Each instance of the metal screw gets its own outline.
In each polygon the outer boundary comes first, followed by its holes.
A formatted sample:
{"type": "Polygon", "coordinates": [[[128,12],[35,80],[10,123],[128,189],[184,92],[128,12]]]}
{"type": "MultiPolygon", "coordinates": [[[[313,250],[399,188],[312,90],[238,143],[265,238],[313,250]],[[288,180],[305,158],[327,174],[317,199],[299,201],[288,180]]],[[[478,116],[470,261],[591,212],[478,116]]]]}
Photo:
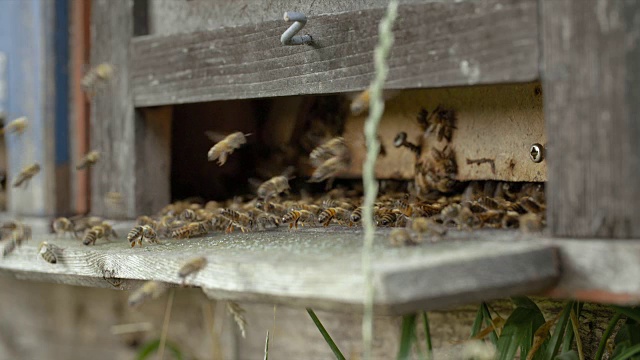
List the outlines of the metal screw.
{"type": "Polygon", "coordinates": [[[396,136],[394,140],[394,146],[397,148],[402,147],[406,147],[418,155],[420,155],[421,149],[419,146],[407,141],[407,133],[405,132],[401,132],[396,135],[396,136]]]}
{"type": "Polygon", "coordinates": [[[544,158],[544,147],[540,144],[536,143],[532,145],[531,146],[529,155],[531,160],[536,163],[540,163],[544,158]]]}
{"type": "Polygon", "coordinates": [[[301,36],[296,34],[306,25],[307,19],[305,15],[301,13],[297,12],[284,12],[284,20],[290,22],[295,22],[281,35],[281,43],[284,45],[299,45],[308,44],[313,41],[312,36],[307,34],[301,36]]]}

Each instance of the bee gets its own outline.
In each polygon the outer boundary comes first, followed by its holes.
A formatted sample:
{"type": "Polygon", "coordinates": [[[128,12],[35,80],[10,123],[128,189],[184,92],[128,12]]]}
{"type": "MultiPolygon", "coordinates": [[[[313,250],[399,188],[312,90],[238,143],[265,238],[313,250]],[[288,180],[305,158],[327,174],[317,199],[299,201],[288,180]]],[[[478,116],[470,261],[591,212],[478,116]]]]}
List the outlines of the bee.
{"type": "Polygon", "coordinates": [[[350,203],[342,201],[331,199],[327,199],[323,201],[322,206],[324,209],[332,207],[339,207],[350,211],[355,210],[356,206],[350,203]]]}
{"type": "Polygon", "coordinates": [[[254,218],[254,222],[259,228],[263,230],[269,227],[278,227],[280,223],[280,218],[276,215],[258,210],[255,210],[257,213],[251,212],[254,218]]]}
{"type": "Polygon", "coordinates": [[[154,299],[158,297],[164,293],[166,289],[166,285],[160,282],[156,281],[146,281],[141,287],[136,290],[130,295],[128,299],[128,303],[130,307],[136,307],[140,305],[144,302],[148,300],[154,299]]]}
{"type": "Polygon", "coordinates": [[[259,198],[264,199],[265,202],[270,198],[290,189],[287,176],[275,176],[269,180],[264,182],[258,187],[257,192],[259,198]]]}
{"type": "Polygon", "coordinates": [[[141,226],[145,225],[149,225],[155,228],[157,227],[157,222],[150,217],[145,215],[138,217],[136,221],[136,224],[141,226]]]}
{"type": "Polygon", "coordinates": [[[255,205],[256,208],[265,212],[273,214],[277,216],[282,216],[287,213],[287,207],[281,204],[278,204],[270,202],[266,202],[258,201],[255,205]]]}
{"type": "Polygon", "coordinates": [[[385,210],[380,210],[376,215],[376,220],[378,224],[378,225],[382,226],[387,227],[394,225],[396,223],[397,217],[396,213],[389,209],[383,209],[385,210]]]}
{"type": "MultiPolygon", "coordinates": [[[[142,225],[143,234],[142,238],[148,242],[151,243],[158,243],[157,237],[157,233],[155,231],[151,226],[147,225],[142,225]]],[[[139,244],[141,246],[142,246],[140,242],[139,244]]]]}
{"type": "Polygon", "coordinates": [[[422,129],[422,130],[426,132],[429,127],[429,113],[423,106],[418,113],[416,119],[419,125],[422,129]]]}
{"type": "Polygon", "coordinates": [[[194,210],[190,209],[185,209],[180,215],[180,219],[184,221],[195,221],[197,217],[196,213],[194,210]]]}
{"type": "Polygon", "coordinates": [[[317,168],[313,172],[311,178],[310,176],[309,182],[321,182],[330,178],[332,178],[348,168],[349,164],[344,158],[338,157],[332,157],[324,162],[317,168]]]}
{"type": "Polygon", "coordinates": [[[339,222],[343,222],[350,221],[350,211],[340,208],[335,208],[331,207],[333,208],[328,208],[321,212],[318,216],[318,222],[323,224],[324,228],[328,226],[333,218],[339,222]]]}
{"type": "Polygon", "coordinates": [[[180,268],[178,272],[178,276],[182,279],[182,285],[184,286],[187,277],[200,271],[207,265],[207,259],[204,257],[198,257],[190,260],[183,264],[180,268]]]}
{"type": "MultiPolygon", "coordinates": [[[[456,121],[456,115],[454,110],[450,109],[444,109],[439,105],[423,123],[428,126],[426,130],[426,134],[436,133],[438,141],[442,141],[443,138],[450,142],[452,138],[453,132],[456,127],[455,125],[456,121]]],[[[419,117],[423,114],[421,110],[419,117]]]]}
{"type": "Polygon", "coordinates": [[[336,137],[320,145],[313,149],[309,156],[312,163],[314,167],[318,167],[328,160],[334,157],[339,157],[343,158],[347,156],[349,151],[345,139],[342,137],[336,137]]]}
{"type": "Polygon", "coordinates": [[[18,187],[23,184],[28,187],[28,181],[40,172],[40,166],[37,162],[33,164],[25,167],[18,175],[13,184],[13,187],[18,187]]]}
{"type": "Polygon", "coordinates": [[[95,165],[100,158],[100,153],[97,151],[93,150],[86,154],[80,161],[76,167],[77,170],[81,170],[92,166],[95,165]]]}
{"type": "Polygon", "coordinates": [[[38,254],[46,261],[52,264],[56,264],[58,261],[58,254],[63,250],[55,245],[46,242],[40,242],[38,249],[38,254]]]}
{"type": "Polygon", "coordinates": [[[64,234],[65,233],[69,233],[74,234],[77,238],[77,234],[75,232],[75,227],[72,221],[67,218],[63,217],[60,217],[55,219],[52,225],[53,229],[57,236],[58,237],[64,234]]]}
{"type": "Polygon", "coordinates": [[[296,230],[299,222],[302,227],[305,222],[314,220],[314,214],[309,211],[305,210],[293,210],[283,216],[281,221],[284,223],[289,223],[289,229],[295,226],[296,230]]]}
{"type": "Polygon", "coordinates": [[[519,226],[520,230],[525,233],[539,232],[543,230],[544,226],[544,222],[542,217],[540,214],[530,213],[522,215],[518,218],[519,226]]]}
{"type": "Polygon", "coordinates": [[[11,234],[12,239],[18,246],[22,244],[22,242],[30,240],[32,236],[32,231],[31,227],[19,222],[15,222],[15,227],[11,234]]]}
{"type": "MultiPolygon", "coordinates": [[[[352,115],[355,116],[361,115],[369,110],[370,98],[370,90],[371,89],[367,88],[356,96],[352,101],[350,105],[350,110],[352,115]]],[[[394,98],[400,93],[400,90],[384,90],[382,94],[384,101],[394,98]]]]}
{"type": "Polygon", "coordinates": [[[251,230],[253,226],[253,219],[246,214],[238,212],[234,210],[228,209],[220,209],[220,214],[225,217],[231,221],[231,225],[226,229],[226,232],[229,233],[233,231],[234,226],[239,228],[243,232],[247,232],[251,230]]]}
{"type": "Polygon", "coordinates": [[[129,233],[128,232],[127,239],[132,247],[133,247],[135,246],[136,242],[141,246],[142,246],[142,241],[144,229],[143,226],[139,225],[134,227],[133,228],[129,233]]]}
{"type": "Polygon", "coordinates": [[[545,206],[540,204],[532,197],[524,197],[519,201],[519,205],[527,211],[527,212],[536,214],[544,212],[547,208],[545,206]]]}
{"type": "Polygon", "coordinates": [[[83,243],[84,245],[88,245],[92,244],[95,245],[96,241],[101,238],[105,236],[104,229],[102,226],[98,225],[93,227],[86,232],[84,237],[83,239],[83,243]]]}
{"type": "Polygon", "coordinates": [[[245,134],[241,132],[234,132],[215,144],[208,152],[208,160],[213,161],[218,160],[218,165],[221,166],[225,164],[228,157],[230,155],[237,149],[247,142],[245,137],[251,134],[245,134]]]}
{"type": "Polygon", "coordinates": [[[186,225],[185,225],[171,231],[170,236],[171,238],[178,239],[184,239],[189,238],[191,233],[190,228],[186,225]]]}
{"type": "Polygon", "coordinates": [[[354,224],[356,224],[360,222],[362,218],[362,214],[363,208],[361,207],[357,207],[357,208],[353,210],[350,216],[350,226],[354,224]]]}
{"type": "Polygon", "coordinates": [[[102,227],[104,233],[104,237],[107,241],[111,240],[108,238],[111,236],[118,237],[117,233],[115,231],[111,225],[105,222],[103,222],[98,226],[102,227]]]}
{"type": "Polygon", "coordinates": [[[87,72],[80,82],[84,90],[88,92],[94,89],[99,83],[103,83],[109,80],[113,76],[114,70],[113,65],[106,63],[101,63],[87,72]]]}
{"type": "Polygon", "coordinates": [[[447,230],[446,226],[445,226],[425,217],[419,217],[411,220],[410,226],[413,231],[420,235],[427,233],[439,236],[442,236],[446,234],[447,230]]]}
{"type": "Polygon", "coordinates": [[[0,130],[0,135],[10,133],[15,133],[19,135],[21,135],[25,131],[28,126],[28,119],[25,117],[20,117],[10,122],[1,129],[0,130]]]}
{"type": "Polygon", "coordinates": [[[503,216],[502,221],[502,228],[518,228],[520,223],[519,224],[519,219],[521,215],[516,212],[511,211],[507,211],[505,215],[503,216]]]}
{"type": "Polygon", "coordinates": [[[389,237],[389,243],[393,246],[399,247],[400,246],[414,245],[418,244],[417,239],[410,233],[408,229],[404,228],[395,228],[390,232],[389,237]]]}
{"type": "Polygon", "coordinates": [[[14,251],[17,246],[17,244],[15,240],[11,239],[3,239],[2,242],[4,243],[3,250],[3,257],[8,255],[12,252],[14,251]]]}

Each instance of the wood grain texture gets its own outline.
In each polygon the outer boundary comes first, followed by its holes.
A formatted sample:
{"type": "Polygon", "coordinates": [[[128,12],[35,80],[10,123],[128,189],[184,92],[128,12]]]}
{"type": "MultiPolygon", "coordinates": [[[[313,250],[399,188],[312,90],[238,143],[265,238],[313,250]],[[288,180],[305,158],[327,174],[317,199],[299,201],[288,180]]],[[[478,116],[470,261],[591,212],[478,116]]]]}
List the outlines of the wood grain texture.
{"type": "Polygon", "coordinates": [[[541,2],[542,7],[545,111],[549,144],[548,223],[553,235],[573,237],[640,238],[640,189],[637,184],[640,174],[640,98],[640,4],[634,1],[559,0],[541,2]]]}
{"type": "Polygon", "coordinates": [[[143,213],[154,213],[170,201],[170,148],[171,108],[148,109],[147,111],[134,111],[131,95],[129,66],[130,56],[128,44],[134,34],[133,1],[111,1],[95,0],[92,4],[92,37],[91,62],[93,66],[106,62],[111,64],[115,69],[114,75],[94,96],[91,106],[91,148],[100,151],[102,155],[101,159],[92,169],[91,213],[116,218],[132,218],[143,213]],[[121,194],[123,202],[115,207],[105,199],[109,192],[121,194]]]}
{"type": "MultiPolygon", "coordinates": [[[[156,105],[231,99],[354,91],[366,88],[373,75],[373,50],[377,40],[377,25],[385,9],[372,9],[311,17],[304,30],[315,38],[315,46],[282,46],[278,38],[288,26],[283,20],[266,21],[258,24],[177,35],[139,37],[132,41],[133,68],[131,74],[135,106],[139,107],[156,105]]],[[[538,78],[537,0],[515,1],[483,0],[448,3],[440,2],[399,6],[399,19],[394,28],[396,38],[389,62],[390,74],[385,88],[435,87],[458,85],[532,81],[538,78]]]]}
{"type": "MultiPolygon", "coordinates": [[[[379,127],[378,133],[387,155],[378,157],[376,165],[376,177],[384,179],[414,179],[416,156],[409,149],[393,147],[394,136],[402,131],[408,133],[408,141],[421,146],[423,152],[431,151],[433,146],[440,150],[447,144],[436,141],[435,136],[423,137],[425,132],[415,120],[421,108],[433,111],[438,105],[454,110],[457,116],[456,126],[450,147],[454,149],[458,168],[457,179],[462,181],[475,180],[529,181],[538,182],[547,181],[546,161],[539,163],[532,162],[529,157],[530,146],[535,143],[546,144],[542,95],[536,95],[540,83],[518,84],[432,89],[406,90],[386,101],[384,114],[379,127]],[[489,164],[468,164],[467,160],[489,159],[493,161],[494,167],[489,164]]],[[[347,117],[344,136],[351,151],[351,165],[343,176],[360,178],[366,149],[363,128],[366,115],[347,117]]]]}
{"type": "Polygon", "coordinates": [[[93,0],[91,10],[91,62],[92,68],[101,63],[110,63],[115,69],[112,78],[96,92],[91,102],[90,137],[90,148],[101,152],[101,159],[91,170],[91,212],[97,215],[107,215],[109,210],[104,200],[107,192],[117,192],[123,195],[124,202],[124,213],[131,217],[135,217],[135,178],[131,175],[135,174],[135,116],[130,94],[128,44],[133,35],[133,2],[129,0],[115,1],[93,0]]]}
{"type": "MultiPolygon", "coordinates": [[[[152,279],[174,284],[181,283],[176,272],[184,261],[197,256],[207,256],[208,266],[189,280],[188,284],[201,287],[211,298],[274,303],[341,311],[361,311],[364,289],[361,261],[361,231],[336,227],[328,229],[304,229],[294,234],[285,230],[245,234],[237,233],[182,241],[168,240],[161,245],[130,248],[124,240],[87,247],[74,240],[55,239],[49,235],[48,240],[65,248],[58,265],[49,264],[36,257],[37,243],[48,237],[41,237],[23,246],[0,262],[0,269],[23,279],[45,280],[94,286],[96,282],[102,283],[105,270],[115,278],[142,280],[152,279]]],[[[473,233],[453,231],[445,241],[409,248],[390,248],[386,243],[387,230],[378,231],[374,254],[374,278],[376,289],[376,311],[380,314],[400,314],[422,309],[434,309],[510,295],[536,293],[549,288],[557,279],[559,271],[555,249],[547,244],[515,240],[521,237],[519,233],[487,231],[473,233]]]]}

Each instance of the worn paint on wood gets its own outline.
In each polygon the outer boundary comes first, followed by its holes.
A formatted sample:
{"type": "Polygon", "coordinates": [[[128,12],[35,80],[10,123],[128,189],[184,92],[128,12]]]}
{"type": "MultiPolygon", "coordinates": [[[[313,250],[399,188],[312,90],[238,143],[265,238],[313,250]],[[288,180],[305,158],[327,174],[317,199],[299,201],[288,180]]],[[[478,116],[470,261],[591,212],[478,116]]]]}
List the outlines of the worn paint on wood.
{"type": "Polygon", "coordinates": [[[581,0],[559,0],[555,1],[542,1],[542,35],[544,71],[545,112],[549,139],[548,223],[553,235],[572,237],[640,238],[640,188],[637,183],[640,176],[640,100],[640,3],[635,1],[581,0]]]}
{"type": "MultiPolygon", "coordinates": [[[[327,229],[304,229],[295,233],[285,230],[267,231],[245,234],[219,234],[205,238],[180,241],[167,239],[160,245],[131,248],[123,239],[109,243],[102,242],[95,246],[84,246],[76,240],[55,240],[50,235],[49,240],[65,249],[58,265],[51,265],[36,257],[36,245],[43,237],[23,246],[0,263],[0,268],[24,279],[46,279],[95,286],[95,281],[102,282],[105,270],[116,278],[143,280],[153,279],[175,284],[182,283],[176,272],[183,262],[196,256],[207,256],[208,266],[189,280],[189,284],[201,287],[213,298],[277,303],[342,311],[361,310],[364,291],[363,273],[360,266],[362,230],[331,228],[327,229]]],[[[487,299],[542,291],[553,285],[559,274],[555,249],[547,244],[528,241],[515,241],[522,236],[514,232],[485,231],[472,233],[452,231],[447,240],[409,248],[391,248],[386,244],[387,228],[378,232],[374,253],[374,276],[377,312],[382,314],[407,313],[421,309],[435,309],[487,299]]]]}
{"type": "MultiPolygon", "coordinates": [[[[408,141],[423,147],[423,152],[430,151],[433,146],[441,150],[445,143],[436,141],[432,135],[423,141],[424,132],[416,120],[418,113],[422,107],[432,112],[438,105],[454,110],[457,116],[456,128],[450,146],[455,150],[458,167],[457,179],[462,181],[475,180],[492,180],[541,182],[547,179],[546,161],[535,163],[529,157],[530,146],[535,143],[546,144],[540,85],[536,83],[523,84],[465,87],[439,89],[407,90],[388,100],[385,105],[385,111],[378,132],[387,156],[379,156],[376,165],[376,177],[386,179],[414,179],[416,157],[409,149],[393,147],[394,136],[402,131],[408,133],[408,141]],[[494,166],[489,163],[479,164],[468,164],[466,160],[490,159],[494,166]]],[[[361,171],[366,149],[363,130],[366,115],[351,116],[347,119],[344,136],[351,149],[351,165],[344,175],[350,177],[361,177],[361,171]]]]}
{"type": "MultiPolygon", "coordinates": [[[[373,50],[377,41],[378,23],[384,12],[383,8],[316,16],[310,19],[304,31],[313,35],[316,41],[314,46],[282,46],[278,38],[289,25],[282,20],[267,21],[256,24],[185,34],[139,37],[132,41],[133,68],[131,74],[135,106],[144,106],[217,100],[355,91],[367,87],[373,76],[373,50]]],[[[537,0],[511,2],[483,0],[448,3],[437,2],[399,6],[399,20],[394,27],[395,41],[389,60],[390,73],[386,88],[436,87],[458,85],[532,81],[538,78],[537,0]]]]}

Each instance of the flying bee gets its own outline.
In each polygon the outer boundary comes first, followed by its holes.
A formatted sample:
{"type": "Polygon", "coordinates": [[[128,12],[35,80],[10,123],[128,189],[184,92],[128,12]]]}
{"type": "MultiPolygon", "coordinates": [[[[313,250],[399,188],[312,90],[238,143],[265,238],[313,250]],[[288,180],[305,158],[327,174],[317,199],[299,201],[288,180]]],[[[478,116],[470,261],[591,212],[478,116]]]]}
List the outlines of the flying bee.
{"type": "Polygon", "coordinates": [[[207,259],[204,257],[198,257],[191,259],[185,263],[181,266],[178,272],[178,276],[182,279],[182,286],[184,286],[187,277],[200,271],[207,265],[207,259]]]}
{"type": "Polygon", "coordinates": [[[73,222],[67,218],[63,217],[60,217],[55,219],[52,225],[53,229],[56,234],[57,237],[61,236],[65,233],[69,233],[77,236],[75,232],[75,228],[73,222]]]}
{"type": "Polygon", "coordinates": [[[138,217],[136,221],[136,224],[141,226],[144,225],[149,225],[155,228],[156,226],[157,228],[157,222],[150,217],[145,215],[138,217]]]}
{"type": "Polygon", "coordinates": [[[84,237],[83,239],[83,243],[84,245],[88,245],[92,244],[95,245],[96,241],[101,238],[105,235],[103,227],[98,225],[93,227],[86,232],[84,237]]]}
{"type": "Polygon", "coordinates": [[[114,70],[113,65],[106,63],[101,63],[87,72],[81,81],[81,85],[85,91],[90,92],[95,89],[96,86],[101,83],[104,83],[109,80],[113,76],[114,70]]]}
{"type": "Polygon", "coordinates": [[[309,156],[312,164],[315,167],[319,167],[323,163],[328,160],[334,157],[339,157],[343,158],[347,156],[349,150],[346,143],[345,139],[342,137],[335,137],[313,149],[309,156]]]}
{"type": "Polygon", "coordinates": [[[18,187],[23,184],[25,184],[25,187],[28,186],[29,180],[39,173],[40,169],[40,165],[37,163],[33,164],[25,167],[18,175],[13,184],[13,187],[18,187]]]}
{"type": "MultiPolygon", "coordinates": [[[[352,100],[350,106],[351,115],[356,116],[361,115],[369,110],[370,100],[370,89],[368,88],[363,91],[357,94],[352,100]]],[[[399,94],[401,90],[384,90],[382,94],[384,101],[391,99],[395,97],[399,94]]]]}
{"type": "Polygon", "coordinates": [[[40,242],[38,249],[38,254],[46,261],[52,264],[56,264],[58,261],[58,254],[63,250],[55,245],[45,242],[40,242]]]}
{"type": "Polygon", "coordinates": [[[226,229],[226,232],[229,233],[233,231],[234,226],[239,228],[243,233],[251,230],[253,226],[253,221],[251,217],[246,214],[238,212],[234,210],[228,209],[220,209],[220,214],[225,217],[231,221],[231,225],[226,229]]]}
{"type": "Polygon", "coordinates": [[[136,307],[140,305],[145,301],[157,298],[165,292],[166,287],[163,283],[156,281],[146,281],[141,287],[136,290],[130,295],[128,299],[128,303],[130,307],[136,307]]]}
{"type": "Polygon", "coordinates": [[[28,126],[28,119],[25,117],[20,117],[10,122],[2,128],[0,130],[0,135],[4,134],[13,133],[20,135],[25,131],[28,126]]]}
{"type": "MultiPolygon", "coordinates": [[[[245,134],[242,132],[234,132],[215,144],[208,152],[208,160],[213,161],[218,160],[218,165],[221,166],[225,164],[229,155],[231,155],[234,151],[234,150],[238,149],[247,142],[246,137],[251,134],[245,134]]],[[[213,141],[216,135],[209,135],[213,133],[206,133],[213,141]]]]}
{"type": "Polygon", "coordinates": [[[276,176],[264,182],[258,187],[257,192],[259,198],[264,199],[265,203],[270,198],[290,189],[287,176],[276,176]]]}
{"type": "Polygon", "coordinates": [[[454,110],[450,109],[444,109],[439,104],[436,108],[426,120],[425,124],[429,124],[426,130],[426,134],[436,133],[438,141],[442,141],[443,138],[450,142],[452,138],[453,132],[456,127],[455,125],[456,121],[456,115],[454,110]]]}
{"type": "Polygon", "coordinates": [[[401,246],[414,245],[418,244],[417,239],[410,233],[408,229],[404,228],[394,228],[389,235],[389,243],[393,246],[399,247],[401,246]]]}
{"type": "Polygon", "coordinates": [[[299,222],[302,227],[304,223],[309,221],[313,221],[315,217],[314,214],[309,211],[305,210],[293,210],[282,217],[282,223],[289,223],[289,229],[295,226],[296,230],[299,222]]]}
{"type": "Polygon", "coordinates": [[[88,168],[94,165],[98,162],[100,158],[100,154],[98,151],[94,150],[86,154],[80,161],[76,167],[77,170],[81,170],[87,168],[88,168]]]}
{"type": "Polygon", "coordinates": [[[350,221],[350,212],[347,210],[337,207],[339,208],[328,208],[321,212],[318,216],[318,222],[323,224],[324,228],[325,227],[329,226],[330,222],[334,219],[341,223],[344,222],[350,221]]]}
{"type": "Polygon", "coordinates": [[[341,172],[347,169],[349,165],[348,159],[340,157],[332,157],[324,162],[318,167],[314,171],[308,182],[321,182],[330,178],[333,178],[341,172]]]}

